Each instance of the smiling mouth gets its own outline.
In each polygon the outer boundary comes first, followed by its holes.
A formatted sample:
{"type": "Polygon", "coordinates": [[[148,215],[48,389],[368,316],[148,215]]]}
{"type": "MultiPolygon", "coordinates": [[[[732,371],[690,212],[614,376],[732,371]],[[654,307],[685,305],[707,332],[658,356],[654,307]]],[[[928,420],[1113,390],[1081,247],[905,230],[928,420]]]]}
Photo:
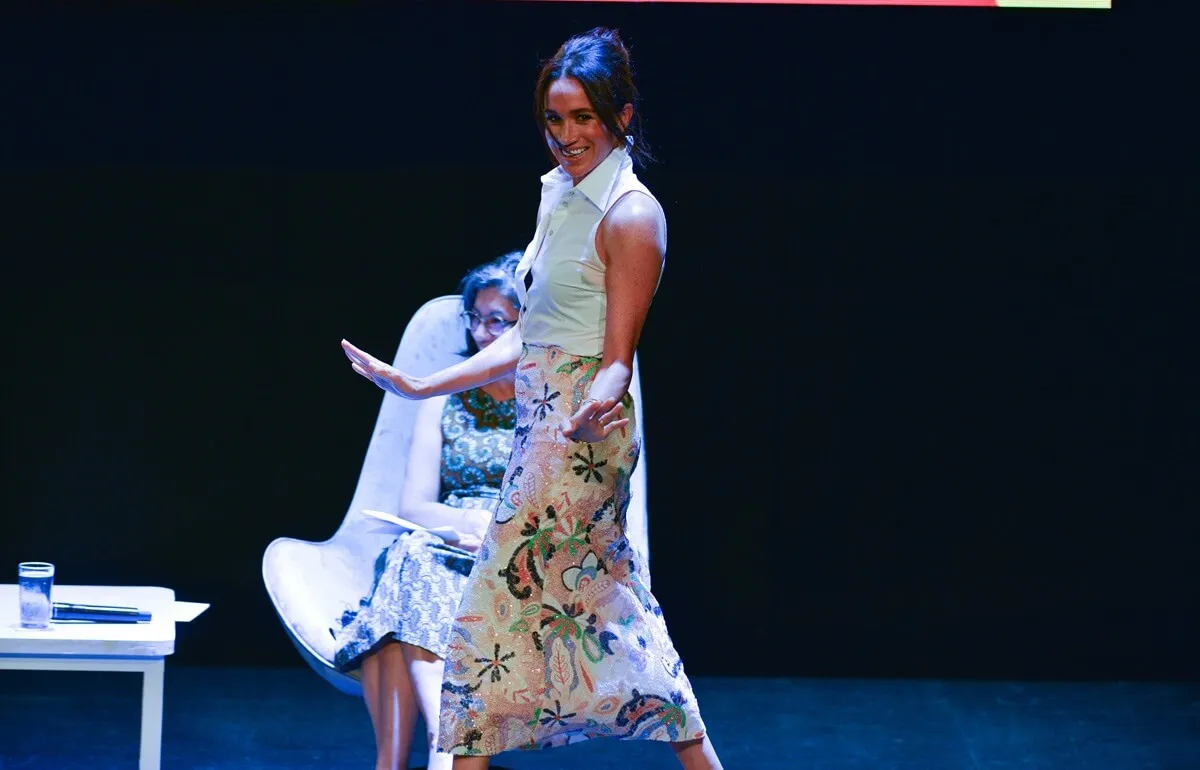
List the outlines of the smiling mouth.
{"type": "Polygon", "coordinates": [[[566,157],[571,158],[576,158],[582,155],[587,149],[586,147],[575,150],[568,150],[564,148],[559,151],[566,157]]]}

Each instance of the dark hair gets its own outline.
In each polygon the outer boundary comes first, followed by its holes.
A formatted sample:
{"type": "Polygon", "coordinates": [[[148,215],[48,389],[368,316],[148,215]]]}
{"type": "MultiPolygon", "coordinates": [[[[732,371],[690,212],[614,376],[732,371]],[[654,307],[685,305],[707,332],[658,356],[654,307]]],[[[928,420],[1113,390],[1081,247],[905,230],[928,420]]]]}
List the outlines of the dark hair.
{"type": "Polygon", "coordinates": [[[654,160],[642,135],[638,94],[634,81],[630,54],[616,30],[598,27],[584,34],[572,37],[561,46],[553,57],[543,63],[535,88],[535,119],[543,138],[547,130],[545,111],[546,94],[554,80],[571,77],[580,83],[599,119],[610,134],[627,144],[630,138],[634,141],[628,149],[633,159],[643,165],[654,160]],[[618,117],[625,104],[633,105],[633,116],[624,130],[619,124],[618,117]]]}
{"type": "MultiPolygon", "coordinates": [[[[472,311],[477,295],[485,289],[495,288],[519,310],[521,306],[517,292],[515,269],[523,254],[518,251],[514,251],[474,268],[466,274],[460,283],[458,289],[461,296],[463,312],[472,311]]],[[[471,356],[479,350],[469,330],[465,333],[466,341],[466,350],[463,355],[471,356]]]]}

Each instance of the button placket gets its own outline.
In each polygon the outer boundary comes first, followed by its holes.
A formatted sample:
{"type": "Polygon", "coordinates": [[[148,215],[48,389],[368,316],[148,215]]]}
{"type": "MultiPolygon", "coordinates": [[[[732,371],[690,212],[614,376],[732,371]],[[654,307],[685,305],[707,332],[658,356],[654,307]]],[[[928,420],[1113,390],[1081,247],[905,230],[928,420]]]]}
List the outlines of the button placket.
{"type": "Polygon", "coordinates": [[[561,206],[553,213],[550,219],[549,228],[547,233],[547,237],[551,237],[561,225],[566,216],[565,207],[566,209],[566,202],[565,200],[561,206]]]}

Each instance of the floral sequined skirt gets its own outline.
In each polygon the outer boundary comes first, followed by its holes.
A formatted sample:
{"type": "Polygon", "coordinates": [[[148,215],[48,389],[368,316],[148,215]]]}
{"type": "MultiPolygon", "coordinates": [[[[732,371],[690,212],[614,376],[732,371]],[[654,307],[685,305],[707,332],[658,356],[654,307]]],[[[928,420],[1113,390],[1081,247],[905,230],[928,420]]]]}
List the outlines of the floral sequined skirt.
{"type": "Polygon", "coordinates": [[[639,456],[634,402],[628,396],[623,403],[631,424],[594,445],[563,440],[558,425],[581,404],[602,361],[568,354],[558,348],[526,346],[516,369],[517,425],[513,450],[499,502],[457,612],[446,658],[438,750],[456,754],[491,755],[515,748],[547,748],[599,737],[680,741],[703,737],[705,729],[688,679],[668,633],[661,608],[648,589],[645,568],[627,540],[624,527],[632,474],[639,456]]]}

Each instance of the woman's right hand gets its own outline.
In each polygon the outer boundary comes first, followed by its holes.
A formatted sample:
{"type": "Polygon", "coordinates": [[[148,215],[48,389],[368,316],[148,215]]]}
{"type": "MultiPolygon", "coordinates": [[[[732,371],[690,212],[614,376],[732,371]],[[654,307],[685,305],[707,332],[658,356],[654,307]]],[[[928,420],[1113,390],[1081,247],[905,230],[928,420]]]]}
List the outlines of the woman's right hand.
{"type": "Polygon", "coordinates": [[[480,548],[485,537],[492,518],[491,512],[485,509],[464,509],[463,523],[456,525],[458,536],[457,540],[448,544],[475,554],[480,548]]]}
{"type": "Polygon", "coordinates": [[[478,536],[472,533],[459,533],[458,538],[452,542],[447,542],[447,544],[461,549],[473,554],[478,552],[482,544],[482,539],[478,536]]]}
{"type": "Polygon", "coordinates": [[[407,399],[419,399],[425,397],[421,394],[418,380],[361,350],[343,339],[341,345],[346,355],[352,363],[352,369],[360,375],[372,381],[379,387],[385,391],[407,399]]]}

